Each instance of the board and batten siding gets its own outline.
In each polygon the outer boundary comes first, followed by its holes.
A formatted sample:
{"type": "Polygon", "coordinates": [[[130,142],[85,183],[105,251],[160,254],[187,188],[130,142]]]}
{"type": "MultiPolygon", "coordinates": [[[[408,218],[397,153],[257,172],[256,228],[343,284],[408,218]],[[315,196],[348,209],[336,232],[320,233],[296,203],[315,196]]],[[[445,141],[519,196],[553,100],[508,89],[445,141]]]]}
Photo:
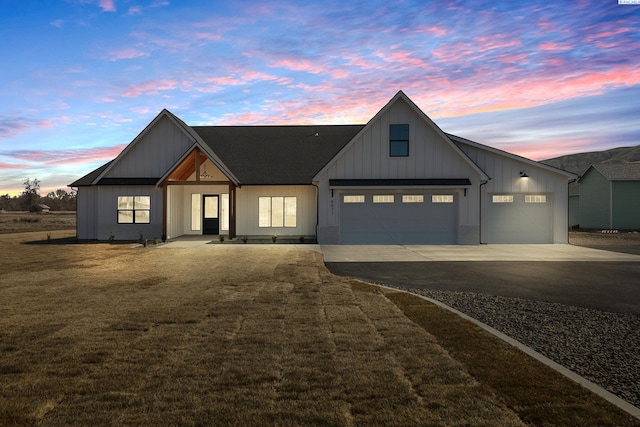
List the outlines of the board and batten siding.
{"type": "Polygon", "coordinates": [[[76,197],[77,209],[77,213],[76,234],[78,239],[87,240],[94,240],[98,238],[97,222],[94,218],[98,211],[98,187],[87,187],[83,186],[78,188],[76,197]]]}
{"type": "Polygon", "coordinates": [[[162,176],[174,165],[176,161],[192,147],[194,142],[190,137],[167,116],[163,116],[151,127],[128,147],[122,158],[109,170],[105,177],[112,177],[116,178],[131,177],[158,178],[162,176]]]}
{"type": "MultiPolygon", "coordinates": [[[[337,197],[337,191],[332,194],[329,184],[329,179],[398,179],[469,178],[472,185],[458,201],[458,214],[460,243],[479,243],[479,224],[478,219],[479,193],[477,189],[480,181],[478,173],[449,142],[404,100],[399,99],[364,129],[362,133],[340,153],[334,162],[318,177],[319,199],[319,214],[318,237],[320,243],[338,243],[339,235],[340,201],[337,197]],[[409,157],[389,157],[389,124],[409,124],[409,157]]],[[[407,194],[411,194],[411,189],[397,189],[407,194]]]]}
{"type": "MultiPolygon", "coordinates": [[[[487,219],[487,206],[489,202],[489,195],[496,194],[551,194],[554,205],[553,222],[553,243],[568,243],[568,180],[566,176],[528,162],[520,161],[507,155],[502,155],[494,151],[463,143],[458,143],[460,149],[489,176],[490,180],[482,186],[482,217],[487,219]],[[523,171],[529,176],[524,178],[519,175],[523,171]]],[[[483,231],[486,230],[486,224],[483,219],[483,231]]],[[[482,241],[486,242],[486,237],[483,232],[482,241]]]]}
{"type": "Polygon", "coordinates": [[[101,240],[108,240],[112,234],[116,240],[138,240],[141,235],[146,239],[162,238],[162,222],[163,214],[162,189],[154,186],[99,186],[94,187],[97,191],[95,204],[96,208],[92,213],[96,226],[96,239],[101,240]],[[150,196],[150,224],[118,224],[117,220],[118,206],[118,196],[150,196]]]}
{"type": "Polygon", "coordinates": [[[316,197],[316,187],[309,185],[290,185],[286,186],[242,186],[236,190],[236,205],[237,209],[236,228],[236,236],[315,236],[317,220],[316,197]],[[296,207],[297,211],[296,222],[296,227],[259,227],[259,197],[278,197],[296,197],[296,207]]]}
{"type": "Polygon", "coordinates": [[[611,220],[611,182],[606,179],[601,173],[591,167],[586,174],[580,180],[580,228],[608,229],[612,227],[611,220]]]}
{"type": "Polygon", "coordinates": [[[640,181],[614,181],[612,184],[612,205],[613,219],[612,228],[619,229],[631,229],[636,230],[640,229],[640,181]]]}

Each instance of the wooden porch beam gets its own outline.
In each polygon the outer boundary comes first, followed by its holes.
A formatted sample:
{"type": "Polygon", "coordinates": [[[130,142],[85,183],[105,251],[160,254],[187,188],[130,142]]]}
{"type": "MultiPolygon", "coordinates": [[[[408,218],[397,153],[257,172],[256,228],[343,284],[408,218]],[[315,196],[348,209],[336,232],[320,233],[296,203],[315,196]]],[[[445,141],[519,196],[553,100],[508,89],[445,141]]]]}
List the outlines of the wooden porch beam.
{"type": "Polygon", "coordinates": [[[231,182],[229,183],[230,205],[230,210],[229,231],[229,239],[233,239],[236,238],[236,186],[231,182]]]}

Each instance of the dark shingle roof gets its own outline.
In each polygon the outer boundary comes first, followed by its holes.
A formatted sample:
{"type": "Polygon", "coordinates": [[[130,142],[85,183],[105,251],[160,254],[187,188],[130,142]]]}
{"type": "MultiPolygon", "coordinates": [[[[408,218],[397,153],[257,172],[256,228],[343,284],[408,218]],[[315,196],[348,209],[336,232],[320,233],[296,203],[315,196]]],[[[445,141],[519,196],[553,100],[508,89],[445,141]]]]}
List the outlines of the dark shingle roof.
{"type": "Polygon", "coordinates": [[[277,184],[281,185],[310,184],[314,175],[327,163],[362,129],[365,125],[325,125],[323,126],[193,126],[192,128],[240,181],[240,185],[262,185],[277,184]]]}
{"type": "Polygon", "coordinates": [[[67,186],[72,187],[88,186],[111,164],[113,160],[103,165],[72,183],[67,186]]]}
{"type": "Polygon", "coordinates": [[[600,163],[600,164],[591,165],[602,174],[606,178],[611,181],[628,180],[640,180],[640,163],[628,163],[608,164],[600,163]]]}

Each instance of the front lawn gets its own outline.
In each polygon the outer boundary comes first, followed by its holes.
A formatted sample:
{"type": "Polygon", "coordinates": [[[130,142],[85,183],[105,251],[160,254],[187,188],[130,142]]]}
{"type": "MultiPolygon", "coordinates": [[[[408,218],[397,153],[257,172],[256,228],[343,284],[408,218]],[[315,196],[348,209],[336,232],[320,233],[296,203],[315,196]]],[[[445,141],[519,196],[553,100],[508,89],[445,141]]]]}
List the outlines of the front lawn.
{"type": "Polygon", "coordinates": [[[636,421],[601,399],[452,314],[413,296],[334,276],[325,269],[320,253],[283,246],[256,248],[242,245],[210,245],[181,249],[157,247],[143,249],[130,244],[63,244],[75,233],[54,231],[48,244],[44,233],[0,234],[0,302],[0,425],[503,425],[637,425],[636,421]]]}

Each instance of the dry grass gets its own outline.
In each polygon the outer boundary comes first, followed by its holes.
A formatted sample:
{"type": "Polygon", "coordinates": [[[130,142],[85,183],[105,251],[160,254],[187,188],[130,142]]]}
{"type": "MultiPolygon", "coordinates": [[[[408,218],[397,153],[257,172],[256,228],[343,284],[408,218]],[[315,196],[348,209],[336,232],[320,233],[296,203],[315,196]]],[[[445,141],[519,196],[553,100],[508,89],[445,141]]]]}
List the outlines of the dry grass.
{"type": "Polygon", "coordinates": [[[640,255],[640,232],[603,233],[595,231],[573,231],[569,233],[569,242],[575,245],[599,249],[640,255]]]}
{"type": "MultiPolygon", "coordinates": [[[[92,244],[26,244],[22,242],[44,238],[40,233],[0,234],[0,302],[0,425],[469,425],[580,424],[633,425],[633,420],[568,381],[554,375],[460,319],[413,296],[387,291],[331,275],[323,266],[320,254],[283,247],[254,248],[214,245],[192,249],[142,249],[127,245],[92,244]],[[530,373],[534,381],[520,383],[521,372],[530,373]],[[522,402],[522,396],[530,395],[532,403],[522,402]]],[[[52,231],[52,243],[75,233],[52,231]]]]}
{"type": "Polygon", "coordinates": [[[9,212],[0,212],[0,234],[25,232],[36,231],[65,230],[75,228],[76,222],[76,212],[55,212],[39,214],[22,211],[15,212],[10,210],[9,212]]]}

